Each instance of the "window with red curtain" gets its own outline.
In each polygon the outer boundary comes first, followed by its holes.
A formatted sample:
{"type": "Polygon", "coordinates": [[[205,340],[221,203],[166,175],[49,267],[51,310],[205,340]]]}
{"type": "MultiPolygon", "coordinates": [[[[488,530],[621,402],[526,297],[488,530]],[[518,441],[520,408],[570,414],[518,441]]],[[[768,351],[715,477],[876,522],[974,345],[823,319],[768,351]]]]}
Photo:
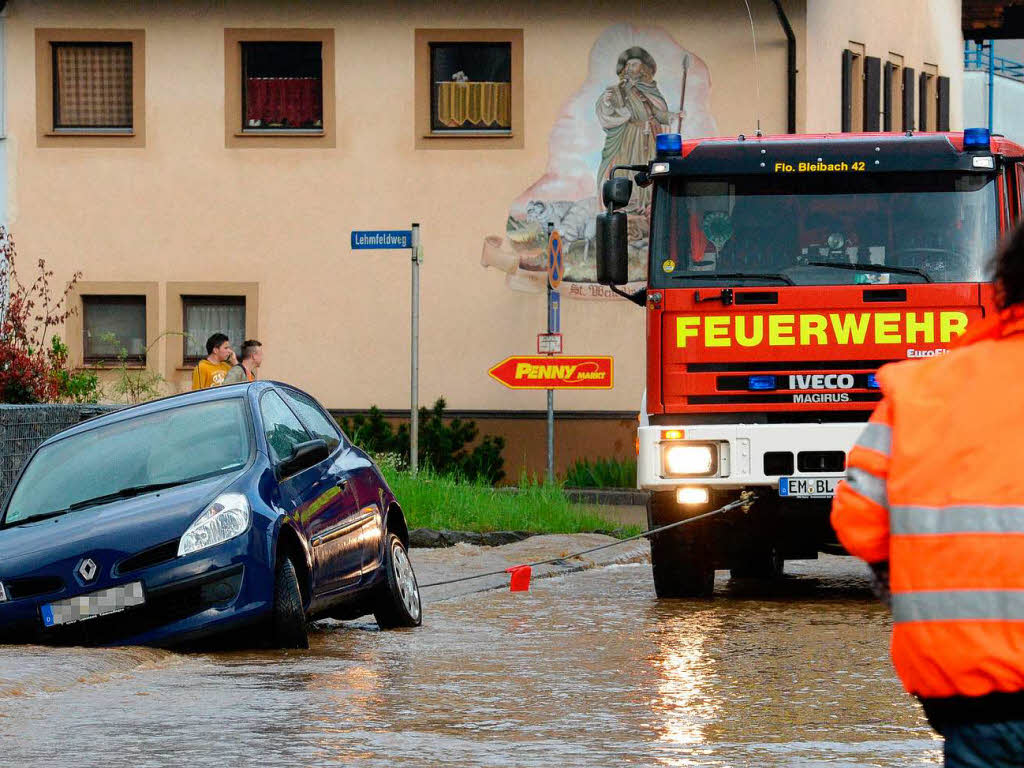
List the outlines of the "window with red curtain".
{"type": "Polygon", "coordinates": [[[244,109],[242,130],[318,130],[323,128],[322,48],[321,42],[246,42],[242,44],[243,74],[243,99],[244,109]]]}

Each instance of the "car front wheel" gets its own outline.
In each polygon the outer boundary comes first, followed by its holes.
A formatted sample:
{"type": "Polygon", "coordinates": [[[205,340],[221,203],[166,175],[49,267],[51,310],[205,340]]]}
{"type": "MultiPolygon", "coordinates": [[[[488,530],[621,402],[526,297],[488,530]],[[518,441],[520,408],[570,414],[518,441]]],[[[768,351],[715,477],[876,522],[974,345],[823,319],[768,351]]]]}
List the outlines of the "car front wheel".
{"type": "Polygon", "coordinates": [[[385,577],[379,586],[373,611],[375,617],[381,629],[390,629],[404,627],[415,627],[421,625],[422,611],[418,584],[405,547],[399,538],[393,533],[388,533],[384,561],[385,577]]]}
{"type": "Polygon", "coordinates": [[[305,613],[303,609],[301,594],[294,565],[288,557],[282,557],[278,559],[275,576],[274,603],[270,629],[272,646],[278,648],[300,648],[305,649],[309,647],[305,613]]]}

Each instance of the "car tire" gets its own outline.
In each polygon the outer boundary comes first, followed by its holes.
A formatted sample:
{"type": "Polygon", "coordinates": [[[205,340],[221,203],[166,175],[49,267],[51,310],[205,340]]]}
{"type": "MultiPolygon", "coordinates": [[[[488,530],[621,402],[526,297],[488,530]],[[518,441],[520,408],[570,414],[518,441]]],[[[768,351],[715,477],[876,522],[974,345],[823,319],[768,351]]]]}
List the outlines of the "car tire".
{"type": "Polygon", "coordinates": [[[305,649],[309,647],[306,618],[302,603],[302,598],[294,565],[288,557],[278,559],[275,575],[274,602],[270,630],[272,646],[276,648],[295,649],[305,649]]]}
{"type": "Polygon", "coordinates": [[[420,625],[422,620],[422,607],[418,584],[405,547],[399,537],[393,533],[387,533],[384,561],[385,577],[378,587],[373,613],[381,630],[416,627],[420,625]]]}
{"type": "Polygon", "coordinates": [[[699,536],[687,535],[682,532],[671,530],[654,535],[651,540],[652,565],[655,591],[658,598],[708,598],[713,597],[715,573],[714,564],[708,551],[703,546],[699,536]]]}

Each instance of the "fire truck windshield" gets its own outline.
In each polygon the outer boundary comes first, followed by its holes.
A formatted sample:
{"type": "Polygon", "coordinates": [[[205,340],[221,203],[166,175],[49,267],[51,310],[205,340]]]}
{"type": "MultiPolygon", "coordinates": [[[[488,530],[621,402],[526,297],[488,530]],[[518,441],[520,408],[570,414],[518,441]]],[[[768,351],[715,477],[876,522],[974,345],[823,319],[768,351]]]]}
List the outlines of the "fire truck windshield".
{"type": "Polygon", "coordinates": [[[822,285],[982,281],[985,260],[998,238],[998,215],[994,177],[952,173],[877,173],[747,175],[718,178],[672,178],[660,183],[656,189],[651,227],[650,284],[655,287],[721,286],[730,282],[746,285],[822,285]]]}

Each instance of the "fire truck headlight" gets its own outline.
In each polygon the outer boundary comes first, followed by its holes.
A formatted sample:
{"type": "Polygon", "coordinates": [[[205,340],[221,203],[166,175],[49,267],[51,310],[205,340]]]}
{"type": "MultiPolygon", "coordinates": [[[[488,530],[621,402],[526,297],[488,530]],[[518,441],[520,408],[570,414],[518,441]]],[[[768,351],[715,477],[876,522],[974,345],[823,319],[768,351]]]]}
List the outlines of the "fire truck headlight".
{"type": "Polygon", "coordinates": [[[717,470],[717,447],[712,444],[694,444],[676,443],[663,446],[663,463],[665,474],[677,476],[706,476],[713,475],[717,470]]]}

